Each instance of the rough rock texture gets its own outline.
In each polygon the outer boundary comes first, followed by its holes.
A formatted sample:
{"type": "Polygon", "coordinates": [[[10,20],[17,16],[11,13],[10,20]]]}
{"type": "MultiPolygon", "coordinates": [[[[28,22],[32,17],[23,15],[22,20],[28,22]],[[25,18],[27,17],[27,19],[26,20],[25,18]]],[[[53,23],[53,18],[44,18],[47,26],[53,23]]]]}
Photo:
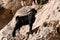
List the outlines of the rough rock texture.
{"type": "Polygon", "coordinates": [[[21,8],[21,4],[20,0],[0,0],[0,6],[1,4],[4,8],[9,9],[13,11],[15,14],[16,10],[19,10],[17,9],[21,8]]]}
{"type": "Polygon", "coordinates": [[[11,11],[14,12],[14,15],[16,11],[20,8],[24,6],[29,6],[33,4],[33,3],[36,4],[43,4],[48,2],[48,0],[42,0],[44,1],[40,0],[42,1],[38,0],[0,0],[0,5],[7,9],[13,10],[11,11]]]}
{"type": "Polygon", "coordinates": [[[0,30],[6,25],[7,25],[8,22],[11,21],[11,20],[13,16],[13,14],[11,10],[7,9],[3,8],[5,7],[0,7],[0,30]]]}
{"type": "Polygon", "coordinates": [[[13,13],[14,11],[14,13],[20,8],[23,6],[31,5],[33,1],[34,0],[0,0],[0,6],[1,4],[4,8],[12,10],[13,13]]]}
{"type": "MultiPolygon", "coordinates": [[[[33,30],[33,34],[32,35],[30,34],[30,35],[25,34],[29,31],[29,26],[28,25],[22,26],[22,28],[20,29],[20,31],[19,31],[18,30],[16,31],[16,37],[12,37],[12,31],[13,31],[13,29],[14,29],[16,22],[15,22],[15,18],[17,15],[20,15],[21,16],[19,12],[21,12],[22,14],[27,13],[28,10],[30,10],[32,7],[31,6],[26,6],[21,8],[21,9],[18,10],[12,20],[2,30],[0,30],[0,40],[60,40],[60,0],[49,0],[49,2],[47,4],[44,5],[44,4],[42,8],[38,9],[37,11],[38,11],[35,17],[36,17],[35,23],[33,24],[33,29],[32,30],[33,30]],[[29,9],[27,10],[27,9],[29,9]],[[22,11],[24,11],[22,12],[22,11]]],[[[25,15],[26,15],[26,14],[25,15]]],[[[22,16],[23,16],[23,15],[22,16]]]]}

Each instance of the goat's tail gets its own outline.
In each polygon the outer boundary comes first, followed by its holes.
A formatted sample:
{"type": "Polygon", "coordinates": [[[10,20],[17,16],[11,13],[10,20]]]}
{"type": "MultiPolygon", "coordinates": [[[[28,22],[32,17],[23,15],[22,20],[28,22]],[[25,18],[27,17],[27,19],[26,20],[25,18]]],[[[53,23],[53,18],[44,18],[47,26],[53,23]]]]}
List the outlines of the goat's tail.
{"type": "Polygon", "coordinates": [[[21,17],[17,16],[16,19],[17,20],[21,17]]]}

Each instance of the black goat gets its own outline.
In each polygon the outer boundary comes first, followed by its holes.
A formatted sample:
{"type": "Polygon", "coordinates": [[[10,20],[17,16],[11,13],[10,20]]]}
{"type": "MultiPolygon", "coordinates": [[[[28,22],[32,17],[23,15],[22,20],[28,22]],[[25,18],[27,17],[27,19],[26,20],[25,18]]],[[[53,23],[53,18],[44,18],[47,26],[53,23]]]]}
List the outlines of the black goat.
{"type": "Polygon", "coordinates": [[[32,35],[32,26],[35,20],[35,15],[37,12],[34,8],[30,10],[28,15],[18,17],[20,16],[17,16],[16,18],[16,22],[17,22],[15,26],[14,30],[12,34],[13,38],[15,36],[16,30],[24,25],[25,25],[29,24],[30,28],[29,31],[32,35]]]}

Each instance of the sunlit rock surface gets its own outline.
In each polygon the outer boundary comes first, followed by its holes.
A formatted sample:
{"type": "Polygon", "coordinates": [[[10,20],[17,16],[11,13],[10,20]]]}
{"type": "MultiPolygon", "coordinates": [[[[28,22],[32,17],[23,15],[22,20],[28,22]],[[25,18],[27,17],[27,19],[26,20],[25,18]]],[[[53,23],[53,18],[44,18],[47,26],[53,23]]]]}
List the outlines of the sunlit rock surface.
{"type": "Polygon", "coordinates": [[[28,35],[26,33],[29,32],[29,25],[22,26],[21,29],[19,31],[18,30],[16,31],[16,37],[12,37],[12,31],[13,31],[13,29],[14,29],[16,22],[15,22],[16,21],[15,18],[17,15],[20,15],[21,16],[18,11],[20,10],[22,14],[23,13],[24,14],[24,12],[25,12],[25,14],[27,13],[28,10],[30,10],[32,7],[28,7],[26,6],[25,8],[27,8],[27,9],[25,9],[25,11],[22,12],[22,10],[24,9],[24,7],[20,9],[16,12],[15,16],[13,18],[2,30],[0,30],[0,40],[60,40],[60,0],[49,0],[49,2],[46,4],[42,6],[43,7],[37,10],[38,11],[35,17],[36,17],[36,19],[33,25],[33,29],[32,30],[33,30],[33,34],[31,35],[32,34],[28,35]],[[26,11],[27,10],[27,11],[26,11]]]}

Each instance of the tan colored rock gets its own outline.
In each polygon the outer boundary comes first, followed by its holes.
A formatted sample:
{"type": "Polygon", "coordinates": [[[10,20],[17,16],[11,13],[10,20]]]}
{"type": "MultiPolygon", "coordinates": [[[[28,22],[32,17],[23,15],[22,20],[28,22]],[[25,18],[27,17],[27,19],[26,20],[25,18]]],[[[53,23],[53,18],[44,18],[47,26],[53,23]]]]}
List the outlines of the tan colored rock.
{"type": "MultiPolygon", "coordinates": [[[[12,12],[14,12],[15,13],[18,9],[22,7],[21,2],[23,0],[0,0],[0,3],[4,8],[12,10],[12,12]]],[[[30,4],[30,1],[28,0],[29,1],[25,1],[25,2],[30,4]]],[[[23,1],[22,4],[24,4],[23,1]]]]}
{"type": "MultiPolygon", "coordinates": [[[[31,5],[30,7],[26,7],[25,8],[27,8],[27,9],[26,9],[22,12],[22,11],[24,8],[25,7],[22,8],[18,10],[12,20],[1,30],[0,31],[0,40],[15,40],[13,39],[20,40],[27,40],[25,39],[30,40],[60,40],[60,36],[59,38],[60,35],[58,34],[59,32],[60,34],[60,31],[58,32],[57,29],[59,26],[60,28],[59,24],[60,26],[60,1],[58,0],[49,0],[49,2],[47,4],[43,5],[44,6],[40,9],[36,11],[38,11],[35,17],[36,17],[36,19],[33,25],[33,34],[31,35],[32,34],[28,35],[26,34],[29,30],[29,26],[28,25],[22,26],[21,30],[19,32],[17,29],[16,35],[17,36],[13,38],[11,34],[12,34],[13,29],[14,29],[16,21],[15,23],[15,19],[18,14],[19,15],[21,16],[21,14],[18,13],[20,12],[25,15],[24,12],[27,13],[27,11],[25,10],[29,9],[27,10],[30,10],[31,5]],[[36,32],[36,34],[34,30],[38,31],[36,32]],[[46,23],[46,24],[45,25],[45,23],[46,23]],[[37,29],[39,30],[36,30],[37,29]]],[[[23,16],[24,15],[22,15],[22,16],[23,16]]]]}
{"type": "Polygon", "coordinates": [[[14,15],[16,11],[23,6],[28,6],[32,5],[33,1],[36,1],[37,3],[37,0],[0,0],[0,6],[1,4],[4,8],[12,10],[13,13],[14,11],[14,15]]]}
{"type": "Polygon", "coordinates": [[[1,3],[0,3],[4,8],[12,10],[14,13],[20,8],[23,7],[21,5],[21,1],[19,0],[0,0],[1,3]]]}

